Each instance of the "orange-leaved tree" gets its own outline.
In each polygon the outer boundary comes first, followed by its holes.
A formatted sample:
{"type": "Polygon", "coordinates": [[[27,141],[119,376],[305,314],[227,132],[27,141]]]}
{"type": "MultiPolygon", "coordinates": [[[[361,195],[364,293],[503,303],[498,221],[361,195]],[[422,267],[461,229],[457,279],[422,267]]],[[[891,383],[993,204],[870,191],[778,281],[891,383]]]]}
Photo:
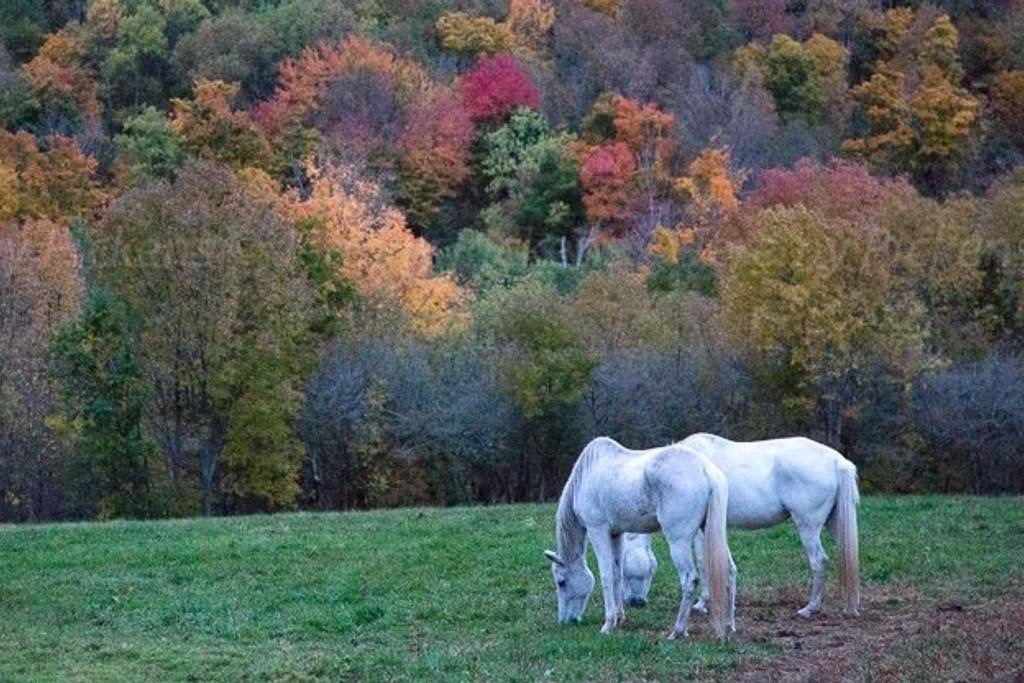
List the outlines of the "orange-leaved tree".
{"type": "Polygon", "coordinates": [[[76,311],[81,293],[78,254],[67,227],[46,218],[7,222],[0,221],[0,447],[3,451],[3,467],[0,475],[0,507],[10,519],[40,519],[55,514],[48,491],[60,467],[61,444],[46,424],[56,410],[56,393],[47,370],[46,348],[53,332],[76,311]]]}
{"type": "Polygon", "coordinates": [[[55,221],[65,221],[70,218],[90,216],[100,205],[106,197],[97,180],[97,161],[82,153],[74,139],[52,135],[45,140],[45,147],[41,150],[35,138],[26,132],[13,133],[0,129],[0,221],[19,220],[29,218],[49,218],[55,221]]]}
{"type": "Polygon", "coordinates": [[[233,109],[232,103],[239,90],[239,84],[214,80],[198,79],[193,86],[193,97],[189,99],[176,98],[171,101],[172,113],[170,127],[182,140],[186,149],[199,157],[222,162],[237,168],[249,166],[265,168],[269,166],[271,153],[268,143],[246,113],[233,109]]]}
{"type": "Polygon", "coordinates": [[[48,35],[37,55],[25,65],[25,73],[32,90],[41,101],[54,110],[78,116],[86,123],[97,123],[102,110],[95,75],[85,62],[85,45],[79,32],[70,28],[48,35]]]}
{"type": "Polygon", "coordinates": [[[399,210],[384,203],[379,187],[372,182],[360,179],[348,168],[326,167],[309,171],[313,179],[311,194],[303,199],[293,195],[291,210],[294,219],[312,223],[314,240],[340,254],[342,276],[356,287],[369,314],[389,312],[397,303],[418,331],[428,334],[438,333],[459,314],[464,295],[451,276],[433,274],[433,248],[428,242],[412,234],[399,210]]]}

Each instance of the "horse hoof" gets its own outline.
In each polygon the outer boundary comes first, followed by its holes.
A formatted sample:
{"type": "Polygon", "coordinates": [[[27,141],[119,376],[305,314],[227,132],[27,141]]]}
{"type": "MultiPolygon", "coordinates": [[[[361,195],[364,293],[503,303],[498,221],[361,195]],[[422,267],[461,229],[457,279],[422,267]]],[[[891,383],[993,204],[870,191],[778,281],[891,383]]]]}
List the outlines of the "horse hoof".
{"type": "Polygon", "coordinates": [[[611,634],[615,627],[615,624],[611,622],[605,622],[601,629],[601,634],[606,635],[611,634]]]}
{"type": "Polygon", "coordinates": [[[668,632],[667,636],[667,640],[673,641],[682,638],[687,638],[689,633],[685,631],[681,632],[673,629],[668,632]]]}
{"type": "Polygon", "coordinates": [[[706,615],[708,613],[708,609],[703,601],[700,601],[693,605],[693,610],[701,613],[706,615]]]}
{"type": "Polygon", "coordinates": [[[813,611],[805,607],[797,611],[798,616],[804,619],[810,619],[814,613],[813,611]]]}

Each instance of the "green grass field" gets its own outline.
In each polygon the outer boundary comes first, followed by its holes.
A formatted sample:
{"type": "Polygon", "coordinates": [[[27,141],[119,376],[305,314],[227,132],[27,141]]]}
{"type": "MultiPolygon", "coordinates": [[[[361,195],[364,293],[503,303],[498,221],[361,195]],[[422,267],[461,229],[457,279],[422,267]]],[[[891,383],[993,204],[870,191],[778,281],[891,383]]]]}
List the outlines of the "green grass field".
{"type": "Polygon", "coordinates": [[[654,548],[661,564],[648,609],[630,611],[626,627],[612,636],[600,636],[600,593],[595,593],[582,626],[558,627],[549,571],[540,551],[552,544],[553,507],[537,505],[328,514],[287,514],[233,519],[0,527],[0,680],[660,680],[801,675],[828,672],[851,678],[985,678],[1024,666],[1019,617],[1024,600],[1024,503],[1019,499],[865,497],[861,510],[861,549],[865,615],[856,621],[841,618],[831,573],[825,614],[807,623],[792,614],[802,604],[808,575],[796,535],[790,523],[765,532],[731,532],[730,540],[739,569],[738,636],[729,643],[715,643],[699,614],[688,642],[664,641],[678,598],[678,585],[661,537],[654,548]],[[988,637],[984,629],[1016,623],[1017,632],[988,637]],[[821,668],[808,670],[803,653],[813,653],[821,668]]]}

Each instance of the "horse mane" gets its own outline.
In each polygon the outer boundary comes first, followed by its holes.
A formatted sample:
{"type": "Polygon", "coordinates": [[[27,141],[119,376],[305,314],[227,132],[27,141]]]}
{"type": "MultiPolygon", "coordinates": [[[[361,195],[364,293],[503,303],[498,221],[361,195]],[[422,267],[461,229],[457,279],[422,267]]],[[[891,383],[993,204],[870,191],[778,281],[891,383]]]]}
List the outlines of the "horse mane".
{"type": "Polygon", "coordinates": [[[618,443],[608,437],[598,437],[587,444],[576,461],[560,497],[556,518],[557,551],[560,558],[568,564],[578,559],[584,553],[586,530],[575,510],[575,496],[581,485],[582,481],[594,462],[604,451],[605,447],[612,446],[622,449],[618,443]]]}

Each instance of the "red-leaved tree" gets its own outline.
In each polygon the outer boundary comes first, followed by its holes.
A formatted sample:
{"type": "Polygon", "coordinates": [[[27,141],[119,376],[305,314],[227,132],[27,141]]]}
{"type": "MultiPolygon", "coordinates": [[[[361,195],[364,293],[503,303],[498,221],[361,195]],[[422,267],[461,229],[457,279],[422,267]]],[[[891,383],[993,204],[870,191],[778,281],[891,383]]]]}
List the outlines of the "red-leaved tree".
{"type": "Polygon", "coordinates": [[[400,151],[398,195],[412,223],[421,226],[436,214],[442,201],[455,195],[459,187],[470,175],[470,147],[475,135],[473,123],[457,99],[451,93],[440,91],[412,105],[405,128],[397,142],[400,151]]]}
{"type": "Polygon", "coordinates": [[[474,121],[488,121],[501,119],[518,107],[537,108],[540,102],[540,91],[516,59],[508,54],[500,54],[492,58],[483,57],[477,63],[461,80],[460,86],[464,107],[474,121]]]}
{"type": "Polygon", "coordinates": [[[599,224],[604,228],[615,229],[628,218],[630,205],[635,194],[635,176],[637,169],[634,154],[625,142],[614,142],[597,148],[584,159],[580,169],[580,179],[584,192],[583,200],[588,220],[593,224],[599,224]]]}

